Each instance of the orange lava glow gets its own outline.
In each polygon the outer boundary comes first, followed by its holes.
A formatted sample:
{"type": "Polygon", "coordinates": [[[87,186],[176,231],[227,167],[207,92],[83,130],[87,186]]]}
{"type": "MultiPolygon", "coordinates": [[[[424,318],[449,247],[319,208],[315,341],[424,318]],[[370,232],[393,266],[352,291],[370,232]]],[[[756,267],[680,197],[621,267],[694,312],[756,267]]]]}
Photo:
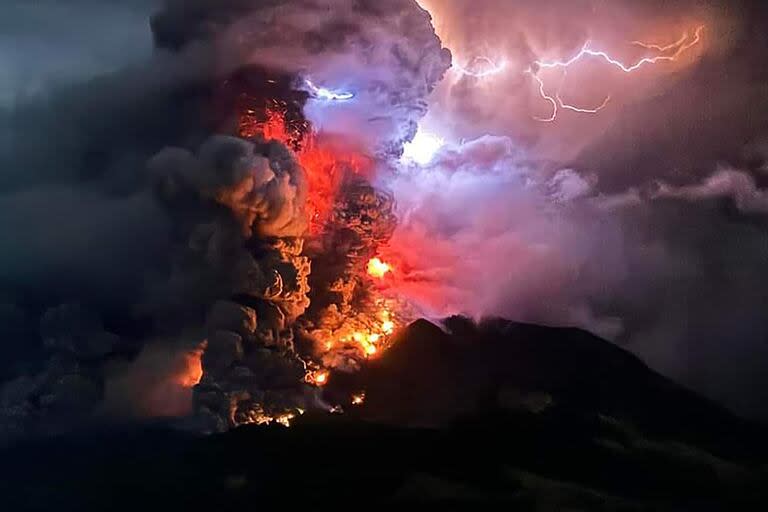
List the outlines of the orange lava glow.
{"type": "MultiPolygon", "coordinates": [[[[335,340],[326,342],[324,347],[329,351],[333,350],[338,346],[356,346],[364,356],[369,358],[375,356],[388,347],[389,338],[394,332],[396,325],[393,319],[393,314],[385,307],[380,307],[379,311],[364,319],[345,327],[334,333],[335,340]]],[[[358,315],[358,320],[367,315],[358,315]]]]}
{"type": "Polygon", "coordinates": [[[377,257],[373,257],[375,258],[370,259],[367,265],[367,271],[370,276],[381,279],[389,272],[392,270],[392,266],[377,257]]]}
{"type": "Polygon", "coordinates": [[[265,120],[260,122],[254,121],[253,112],[249,111],[242,114],[239,130],[241,136],[247,138],[259,135],[268,140],[277,140],[294,149],[299,163],[306,173],[309,194],[307,206],[310,234],[319,234],[333,209],[338,190],[348,174],[367,176],[371,174],[373,163],[372,159],[343,145],[338,141],[325,137],[321,137],[310,131],[303,133],[298,129],[287,125],[284,113],[276,106],[267,110],[265,120]]]}
{"type": "Polygon", "coordinates": [[[183,371],[176,375],[176,382],[183,387],[190,388],[198,384],[203,376],[202,360],[203,349],[197,349],[183,355],[184,363],[185,366],[183,371]]]}
{"type": "Polygon", "coordinates": [[[247,423],[259,425],[266,425],[277,424],[286,427],[290,427],[293,419],[305,412],[298,408],[295,412],[289,411],[276,414],[268,414],[262,411],[255,411],[247,423]]]}
{"type": "MultiPolygon", "coordinates": [[[[374,160],[344,141],[313,132],[306,122],[292,121],[283,106],[274,101],[262,114],[252,109],[243,111],[240,118],[239,135],[247,139],[260,137],[281,142],[291,149],[305,174],[308,193],[306,203],[309,236],[321,235],[331,224],[334,209],[341,200],[339,194],[343,187],[351,177],[371,178],[374,170],[374,160]]],[[[386,280],[376,290],[372,290],[370,298],[342,311],[336,310],[336,316],[323,328],[312,331],[312,337],[316,342],[321,360],[309,360],[305,362],[304,383],[320,388],[327,385],[331,378],[330,369],[339,368],[338,362],[348,357],[358,360],[376,357],[386,350],[395,328],[403,322],[398,305],[388,303],[380,294],[380,288],[386,287],[386,280]]],[[[364,268],[362,259],[353,269],[361,274],[365,271],[373,278],[382,279],[394,270],[393,266],[379,258],[372,258],[364,268]]],[[[293,416],[285,415],[280,417],[265,413],[254,414],[253,423],[279,423],[288,426],[293,416]]],[[[352,404],[360,405],[365,398],[364,394],[352,396],[352,404]]],[[[372,285],[369,279],[365,285],[372,285]]]]}
{"type": "Polygon", "coordinates": [[[310,233],[314,234],[321,231],[333,208],[338,191],[347,173],[362,175],[368,175],[372,166],[371,160],[354,152],[346,151],[327,142],[323,143],[311,136],[297,155],[300,163],[307,175],[309,195],[307,204],[310,226],[310,233]]]}
{"type": "Polygon", "coordinates": [[[319,370],[315,371],[308,371],[305,376],[305,381],[310,384],[321,387],[328,383],[329,377],[329,372],[325,370],[319,370]]]}

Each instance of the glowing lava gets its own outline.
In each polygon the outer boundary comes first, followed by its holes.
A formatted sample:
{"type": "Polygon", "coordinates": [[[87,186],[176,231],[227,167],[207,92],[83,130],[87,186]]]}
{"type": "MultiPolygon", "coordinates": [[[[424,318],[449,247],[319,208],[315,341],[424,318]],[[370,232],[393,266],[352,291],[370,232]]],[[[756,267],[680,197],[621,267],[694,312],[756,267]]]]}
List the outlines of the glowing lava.
{"type": "Polygon", "coordinates": [[[179,374],[176,379],[179,385],[186,388],[190,388],[198,384],[203,376],[202,357],[204,349],[203,348],[199,348],[185,354],[184,355],[184,371],[179,374]]]}
{"type": "Polygon", "coordinates": [[[377,257],[373,257],[375,258],[370,259],[367,265],[367,273],[371,276],[379,279],[383,278],[386,274],[392,270],[392,267],[377,257]]]}
{"type": "MultiPolygon", "coordinates": [[[[241,119],[240,135],[246,138],[260,135],[268,140],[277,140],[295,149],[299,163],[306,173],[309,193],[306,206],[308,215],[310,234],[319,234],[333,209],[338,191],[347,173],[365,176],[372,174],[373,161],[363,154],[342,146],[331,140],[319,139],[317,135],[304,127],[290,127],[285,119],[285,114],[277,104],[267,110],[264,121],[244,123],[241,119]]],[[[247,120],[249,116],[242,116],[247,120]]]]}
{"type": "Polygon", "coordinates": [[[324,344],[325,350],[330,353],[340,348],[353,348],[365,357],[373,357],[388,347],[388,342],[396,327],[393,313],[386,307],[379,305],[377,313],[360,313],[346,320],[341,329],[326,334],[332,338],[324,344]]]}
{"type": "MultiPolygon", "coordinates": [[[[381,279],[393,271],[393,267],[381,258],[375,257],[369,260],[349,258],[351,274],[332,282],[328,287],[331,294],[339,294],[340,298],[307,317],[305,336],[313,342],[314,354],[301,353],[299,358],[304,364],[304,383],[321,389],[332,379],[331,370],[357,368],[366,359],[376,357],[387,349],[395,328],[410,317],[404,313],[400,301],[386,297],[387,280],[375,285],[370,278],[381,279]]],[[[374,160],[342,141],[314,132],[306,122],[299,118],[291,121],[288,104],[272,101],[262,113],[256,108],[241,112],[240,135],[245,138],[261,138],[278,141],[291,148],[306,177],[307,191],[306,207],[309,228],[306,234],[315,252],[327,241],[333,241],[339,225],[347,226],[338,220],[348,206],[342,188],[350,183],[365,182],[372,177],[375,165],[374,160]]],[[[268,409],[264,404],[256,403],[247,414],[240,411],[232,423],[277,423],[288,426],[296,414],[292,409],[268,409]]],[[[443,144],[442,139],[421,133],[410,146],[414,160],[426,163],[443,144]]],[[[375,255],[379,244],[388,238],[385,234],[377,238],[367,234],[360,254],[375,255]]],[[[318,99],[345,99],[326,95],[311,82],[307,82],[310,92],[318,99]]],[[[364,201],[363,207],[374,209],[364,201]]]]}
{"type": "Polygon", "coordinates": [[[328,383],[329,376],[329,372],[326,370],[317,370],[315,371],[308,371],[305,376],[305,380],[307,383],[315,385],[321,387],[328,383]]]}
{"type": "Polygon", "coordinates": [[[252,411],[247,423],[259,425],[264,425],[277,424],[286,427],[290,427],[293,419],[305,412],[301,409],[296,409],[295,412],[289,411],[273,414],[266,413],[262,410],[257,408],[256,410],[252,411]]]}

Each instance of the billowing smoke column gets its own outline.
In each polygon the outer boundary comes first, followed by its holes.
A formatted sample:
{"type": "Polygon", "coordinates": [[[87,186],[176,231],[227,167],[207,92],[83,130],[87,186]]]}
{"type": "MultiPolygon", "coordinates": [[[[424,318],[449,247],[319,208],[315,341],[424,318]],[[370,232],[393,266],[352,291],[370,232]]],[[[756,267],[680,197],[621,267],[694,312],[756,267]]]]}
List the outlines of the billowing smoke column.
{"type": "MultiPolygon", "coordinates": [[[[121,296],[117,308],[105,309],[109,328],[99,319],[98,302],[84,293],[68,294],[71,304],[43,306],[41,333],[50,349],[50,363],[32,376],[21,376],[3,388],[3,428],[6,434],[53,430],[95,415],[176,416],[194,411],[194,427],[211,432],[244,423],[287,422],[306,408],[330,409],[319,393],[331,370],[355,371],[361,361],[383,347],[394,328],[400,305],[380,292],[365,266],[394,231],[393,198],[372,184],[415,134],[419,120],[426,112],[426,97],[449,67],[450,55],[440,44],[425,12],[410,0],[170,1],[151,20],[157,51],[150,63],[86,84],[82,114],[71,100],[60,119],[86,119],[83,136],[61,152],[60,161],[79,162],[82,154],[94,155],[94,193],[111,203],[115,193],[135,200],[145,214],[136,230],[159,225],[156,242],[147,243],[148,264],[125,267],[135,278],[132,293],[121,296]],[[125,173],[126,163],[140,166],[115,190],[115,168],[125,173]],[[93,152],[96,141],[110,141],[93,152]]],[[[14,145],[1,155],[5,161],[20,161],[38,151],[31,142],[14,145]]],[[[22,141],[23,124],[11,136],[22,141]]],[[[98,280],[85,272],[80,281],[98,280]]],[[[83,172],[74,167],[72,180],[83,172]]],[[[31,181],[49,179],[42,173],[31,181]]],[[[83,240],[96,237],[86,230],[83,240]]]]}
{"type": "MultiPolygon", "coordinates": [[[[429,27],[427,15],[410,2],[398,1],[384,5],[378,2],[334,2],[291,2],[265,8],[243,1],[210,8],[208,3],[198,3],[190,20],[188,4],[171,2],[153,21],[157,42],[180,52],[203,38],[218,52],[241,55],[245,65],[239,76],[259,77],[265,68],[293,76],[292,87],[306,91],[298,109],[283,97],[259,98],[246,86],[237,97],[237,135],[252,140],[292,147],[294,160],[279,162],[273,158],[250,161],[250,150],[238,151],[233,140],[213,156],[218,165],[236,164],[235,176],[222,189],[206,192],[239,219],[244,236],[244,260],[222,261],[235,288],[223,292],[229,302],[217,302],[209,313],[208,340],[203,359],[203,378],[196,390],[198,411],[214,419],[216,429],[247,422],[287,422],[298,411],[327,405],[306,385],[321,386],[327,382],[329,367],[353,372],[361,359],[374,355],[395,327],[387,298],[377,296],[363,267],[393,232],[392,198],[372,186],[369,181],[386,159],[400,155],[403,143],[414,136],[418,120],[426,111],[425,98],[445,71],[450,59],[429,27]],[[265,270],[247,258],[255,251],[272,264],[265,270]]],[[[180,169],[195,165],[188,158],[175,164],[180,169]]],[[[212,150],[203,148],[200,159],[212,150]]]]}
{"type": "Polygon", "coordinates": [[[281,388],[284,395],[277,407],[304,405],[284,403],[301,394],[300,383],[304,372],[299,359],[286,355],[293,353],[292,323],[304,313],[309,303],[308,292],[309,259],[303,255],[303,236],[307,229],[306,203],[307,185],[304,173],[289,150],[277,142],[251,143],[236,137],[216,136],[203,143],[196,155],[182,149],[166,149],[149,162],[157,193],[179,219],[176,224],[185,233],[177,264],[163,293],[180,298],[207,293],[204,304],[208,304],[202,380],[195,394],[199,408],[211,416],[212,428],[226,428],[229,424],[257,421],[266,406],[265,390],[281,388]],[[282,380],[283,385],[269,374],[268,368],[282,380]]]}

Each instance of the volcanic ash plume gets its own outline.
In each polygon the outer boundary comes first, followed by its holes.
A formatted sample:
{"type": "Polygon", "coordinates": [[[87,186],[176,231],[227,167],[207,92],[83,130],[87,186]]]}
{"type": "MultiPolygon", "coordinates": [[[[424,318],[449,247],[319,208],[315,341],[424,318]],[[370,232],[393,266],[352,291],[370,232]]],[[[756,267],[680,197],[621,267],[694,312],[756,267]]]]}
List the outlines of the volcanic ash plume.
{"type": "MultiPolygon", "coordinates": [[[[379,247],[390,238],[395,226],[392,196],[370,184],[378,169],[386,165],[381,159],[400,154],[426,108],[425,97],[448,67],[449,58],[429,26],[427,14],[408,2],[392,1],[384,8],[379,2],[336,2],[330,11],[324,2],[292,2],[268,9],[239,1],[209,9],[202,2],[193,21],[173,2],[153,21],[158,44],[183,52],[191,39],[208,41],[213,47],[242,59],[238,74],[244,86],[235,97],[236,135],[242,139],[216,138],[203,145],[196,157],[180,150],[168,150],[154,159],[152,168],[162,169],[157,187],[166,203],[185,196],[224,207],[227,214],[189,228],[189,246],[199,253],[189,258],[203,268],[209,296],[222,298],[208,310],[202,379],[195,392],[197,412],[211,419],[210,428],[219,429],[243,423],[289,422],[296,413],[312,407],[329,408],[318,395],[332,368],[353,372],[363,359],[386,347],[386,338],[393,332],[397,300],[381,295],[364,269],[379,247]],[[273,74],[294,76],[291,82],[304,96],[286,90],[268,99],[247,85],[261,79],[273,84],[273,74]],[[337,94],[316,85],[326,83],[354,92],[337,94]],[[231,222],[235,221],[240,231],[234,235],[231,222]]],[[[182,290],[172,290],[169,296],[186,296],[182,290]]],[[[189,208],[174,206],[185,217],[189,208]]]]}
{"type": "Polygon", "coordinates": [[[181,278],[167,283],[173,288],[166,294],[186,300],[200,292],[215,297],[243,294],[281,304],[281,311],[291,319],[298,317],[306,307],[306,277],[308,273],[308,262],[299,256],[302,248],[301,236],[306,228],[305,202],[307,192],[303,174],[288,150],[278,144],[262,144],[258,154],[254,144],[234,137],[216,136],[204,143],[196,156],[183,149],[166,149],[150,162],[160,198],[172,208],[171,215],[178,215],[178,225],[185,227],[188,234],[177,274],[181,278]],[[253,239],[260,241],[258,252],[246,250],[245,243],[253,239]],[[254,254],[261,255],[258,262],[254,254]],[[200,272],[189,272],[197,268],[200,272]]]}
{"type": "MultiPolygon", "coordinates": [[[[171,279],[161,287],[156,296],[181,299],[181,303],[169,306],[184,308],[191,297],[198,297],[198,304],[207,305],[207,343],[203,357],[204,376],[198,394],[206,411],[230,419],[250,414],[237,405],[245,401],[264,402],[247,383],[254,381],[262,389],[271,389],[271,385],[264,383],[265,366],[293,363],[298,376],[294,384],[300,385],[302,367],[298,358],[279,355],[293,352],[290,325],[303,314],[309,304],[308,291],[309,259],[303,255],[303,235],[307,226],[305,207],[307,193],[305,175],[290,151],[277,142],[252,143],[235,137],[216,136],[204,143],[195,155],[183,149],[166,149],[149,163],[160,198],[179,216],[177,226],[184,231],[171,279]],[[272,346],[276,351],[261,350],[272,346]]],[[[184,312],[174,311],[174,317],[184,317],[184,312]]]]}
{"type": "MultiPolygon", "coordinates": [[[[427,106],[426,97],[450,65],[450,54],[441,46],[425,12],[411,1],[169,1],[151,22],[158,52],[148,63],[87,84],[60,100],[73,127],[82,125],[84,133],[60,150],[56,160],[73,164],[59,173],[75,191],[87,174],[94,196],[140,198],[148,214],[138,217],[136,232],[153,237],[146,252],[156,259],[131,269],[133,293],[120,293],[112,309],[103,312],[111,328],[77,330],[77,344],[58,342],[49,349],[65,353],[68,367],[52,372],[56,356],[37,379],[14,380],[3,395],[4,417],[12,416],[18,432],[41,417],[54,426],[54,410],[43,397],[87,385],[91,399],[80,410],[162,416],[186,413],[191,402],[203,430],[219,430],[243,423],[289,422],[292,416],[310,407],[330,408],[319,393],[334,368],[352,372],[366,358],[383,349],[403,310],[398,301],[383,294],[376,277],[367,275],[367,265],[394,230],[393,197],[375,186],[377,175],[414,135],[427,106]],[[99,347],[98,354],[84,353],[80,347],[99,347]],[[84,159],[89,165],[87,172],[77,167],[84,159]]],[[[16,147],[2,159],[39,162],[45,160],[32,139],[21,137],[30,123],[26,120],[13,135],[30,143],[16,147]]],[[[109,242],[88,231],[80,235],[85,253],[96,240],[104,247],[109,242]]],[[[104,288],[86,268],[71,278],[104,288]]],[[[100,318],[100,302],[82,293],[94,318],[100,318]]],[[[42,172],[24,179],[32,185],[54,179],[42,172]]],[[[145,240],[120,240],[117,246],[141,245],[145,240]]],[[[76,303],[81,291],[73,286],[67,297],[76,303]]],[[[36,297],[44,310],[60,307],[36,297]]]]}
{"type": "Polygon", "coordinates": [[[152,22],[157,46],[178,51],[192,51],[201,43],[212,47],[219,67],[229,68],[253,65],[299,77],[302,88],[314,95],[322,88],[321,100],[333,91],[352,98],[350,102],[311,102],[304,111],[308,119],[325,132],[347,135],[377,154],[397,154],[404,143],[414,136],[417,122],[427,111],[426,95],[431,91],[450,65],[450,53],[442,47],[430,24],[429,15],[411,0],[313,0],[270,2],[258,2],[251,0],[230,0],[223,2],[208,0],[181,1],[170,0],[152,22]]]}

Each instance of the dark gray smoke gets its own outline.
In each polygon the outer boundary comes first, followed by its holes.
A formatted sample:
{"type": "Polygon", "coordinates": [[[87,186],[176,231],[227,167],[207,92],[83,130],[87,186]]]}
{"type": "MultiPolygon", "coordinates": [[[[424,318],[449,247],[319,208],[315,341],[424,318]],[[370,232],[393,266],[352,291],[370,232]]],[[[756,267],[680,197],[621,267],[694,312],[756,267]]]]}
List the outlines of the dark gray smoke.
{"type": "Polygon", "coordinates": [[[37,0],[33,2],[22,0],[8,0],[3,3],[3,15],[0,21],[0,61],[3,71],[0,81],[0,107],[5,108],[25,98],[47,93],[64,84],[79,82],[86,78],[114,71],[130,63],[138,62],[150,55],[152,48],[151,40],[146,37],[147,19],[160,0],[133,0],[115,1],[93,0],[73,0],[66,2],[54,0],[37,0]]]}
{"type": "MultiPolygon", "coordinates": [[[[256,136],[247,141],[237,137],[238,106],[222,91],[239,79],[246,85],[245,93],[274,95],[260,99],[306,106],[317,129],[346,138],[350,144],[381,154],[398,154],[426,109],[425,98],[451,60],[430,28],[427,14],[407,0],[339,2],[168,1],[151,21],[156,49],[151,55],[82,71],[82,78],[16,100],[0,112],[0,234],[14,243],[2,255],[0,294],[4,324],[2,380],[11,379],[0,395],[2,435],[56,430],[97,416],[165,416],[189,413],[193,404],[204,417],[205,428],[217,429],[298,407],[323,406],[302,381],[306,366],[294,352],[293,324],[308,308],[310,261],[303,248],[307,227],[305,172],[285,145],[256,136]],[[305,78],[326,86],[352,88],[356,99],[347,105],[328,105],[308,97],[305,78]],[[200,376],[202,354],[203,380],[193,400],[191,388],[200,376]]],[[[77,12],[82,24],[100,11],[86,1],[77,12]]],[[[36,14],[45,19],[57,11],[54,5],[41,5],[36,14]]]]}
{"type": "Polygon", "coordinates": [[[318,85],[353,93],[355,98],[347,103],[329,106],[320,102],[310,102],[305,111],[310,120],[327,134],[354,135],[356,142],[377,153],[398,154],[403,143],[414,136],[417,121],[427,110],[426,97],[450,65],[450,56],[428,26],[428,15],[411,0],[390,0],[383,2],[368,0],[302,0],[287,2],[255,2],[251,0],[227,0],[223,2],[171,0],[153,19],[152,24],[157,44],[162,47],[191,51],[203,41],[217,54],[218,66],[247,63],[295,74],[318,85]]]}

